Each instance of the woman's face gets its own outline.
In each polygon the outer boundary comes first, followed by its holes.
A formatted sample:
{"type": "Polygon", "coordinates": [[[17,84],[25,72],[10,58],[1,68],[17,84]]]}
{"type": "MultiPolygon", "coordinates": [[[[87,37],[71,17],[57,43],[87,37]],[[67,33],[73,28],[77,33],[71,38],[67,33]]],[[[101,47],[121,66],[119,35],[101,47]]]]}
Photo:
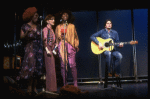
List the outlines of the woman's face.
{"type": "Polygon", "coordinates": [[[55,23],[55,17],[51,17],[51,19],[49,20],[47,20],[47,24],[54,25],[55,23]]]}
{"type": "Polygon", "coordinates": [[[38,13],[35,13],[32,19],[32,22],[35,23],[38,21],[38,17],[39,17],[38,13]]]}
{"type": "Polygon", "coordinates": [[[68,13],[63,13],[62,18],[64,21],[67,21],[69,17],[68,13]]]}

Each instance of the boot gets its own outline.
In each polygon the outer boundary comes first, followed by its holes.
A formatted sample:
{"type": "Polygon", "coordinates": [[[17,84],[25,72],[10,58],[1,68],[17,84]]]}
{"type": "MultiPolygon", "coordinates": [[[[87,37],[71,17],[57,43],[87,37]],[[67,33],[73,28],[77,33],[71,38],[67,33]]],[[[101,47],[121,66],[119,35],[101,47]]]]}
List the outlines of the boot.
{"type": "Polygon", "coordinates": [[[112,77],[112,73],[108,73],[108,77],[112,77]]]}
{"type": "Polygon", "coordinates": [[[61,67],[61,73],[63,80],[63,82],[64,86],[68,84],[67,82],[67,78],[66,80],[67,76],[67,72],[65,70],[65,68],[61,67]],[[65,79],[65,74],[66,74],[66,78],[65,79]]]}
{"type": "Polygon", "coordinates": [[[38,94],[38,92],[36,88],[37,83],[37,79],[35,78],[34,77],[33,84],[33,89],[32,89],[34,94],[36,94],[34,95],[38,94]]]}
{"type": "Polygon", "coordinates": [[[73,80],[75,88],[76,87],[78,87],[77,82],[77,71],[76,67],[72,67],[71,69],[73,80]]]}
{"type": "Polygon", "coordinates": [[[28,86],[27,89],[27,93],[30,97],[32,94],[32,86],[28,86]]]}
{"type": "Polygon", "coordinates": [[[28,85],[27,89],[27,93],[30,97],[32,94],[32,88],[33,78],[32,77],[28,79],[27,84],[28,85]]]}

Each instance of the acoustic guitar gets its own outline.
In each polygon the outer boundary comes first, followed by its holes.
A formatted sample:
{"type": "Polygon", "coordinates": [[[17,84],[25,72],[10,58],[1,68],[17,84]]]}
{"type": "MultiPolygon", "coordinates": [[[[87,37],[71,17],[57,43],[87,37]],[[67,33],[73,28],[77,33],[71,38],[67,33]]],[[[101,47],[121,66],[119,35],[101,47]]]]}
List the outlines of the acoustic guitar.
{"type": "Polygon", "coordinates": [[[105,51],[112,51],[113,50],[115,45],[117,45],[121,43],[125,44],[129,44],[133,45],[134,44],[138,44],[138,41],[122,42],[118,43],[114,43],[114,42],[111,38],[105,39],[99,38],[101,37],[96,37],[99,42],[101,42],[101,43],[103,47],[103,49],[99,48],[99,45],[97,44],[93,41],[91,41],[91,49],[93,53],[99,55],[97,54],[101,54],[105,51]]]}

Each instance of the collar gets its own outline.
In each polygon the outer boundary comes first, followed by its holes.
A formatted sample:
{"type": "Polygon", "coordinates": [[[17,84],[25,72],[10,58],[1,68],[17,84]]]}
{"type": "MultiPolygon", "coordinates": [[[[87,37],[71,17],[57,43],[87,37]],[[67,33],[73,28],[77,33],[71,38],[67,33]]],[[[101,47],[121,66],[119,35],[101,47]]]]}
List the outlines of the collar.
{"type": "Polygon", "coordinates": [[[52,25],[51,27],[48,23],[47,26],[48,29],[52,29],[52,25]]]}
{"type": "MultiPolygon", "coordinates": [[[[113,31],[112,30],[111,28],[109,33],[113,31]]],[[[109,31],[105,28],[105,29],[107,32],[109,31]]]]}

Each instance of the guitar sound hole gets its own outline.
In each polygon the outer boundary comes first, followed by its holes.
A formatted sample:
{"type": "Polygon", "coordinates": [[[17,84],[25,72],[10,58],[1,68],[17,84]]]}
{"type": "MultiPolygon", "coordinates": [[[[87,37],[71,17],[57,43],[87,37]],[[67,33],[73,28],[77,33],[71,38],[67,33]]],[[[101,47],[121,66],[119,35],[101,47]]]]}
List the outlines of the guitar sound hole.
{"type": "Polygon", "coordinates": [[[109,43],[105,43],[105,47],[109,47],[109,43]]]}

